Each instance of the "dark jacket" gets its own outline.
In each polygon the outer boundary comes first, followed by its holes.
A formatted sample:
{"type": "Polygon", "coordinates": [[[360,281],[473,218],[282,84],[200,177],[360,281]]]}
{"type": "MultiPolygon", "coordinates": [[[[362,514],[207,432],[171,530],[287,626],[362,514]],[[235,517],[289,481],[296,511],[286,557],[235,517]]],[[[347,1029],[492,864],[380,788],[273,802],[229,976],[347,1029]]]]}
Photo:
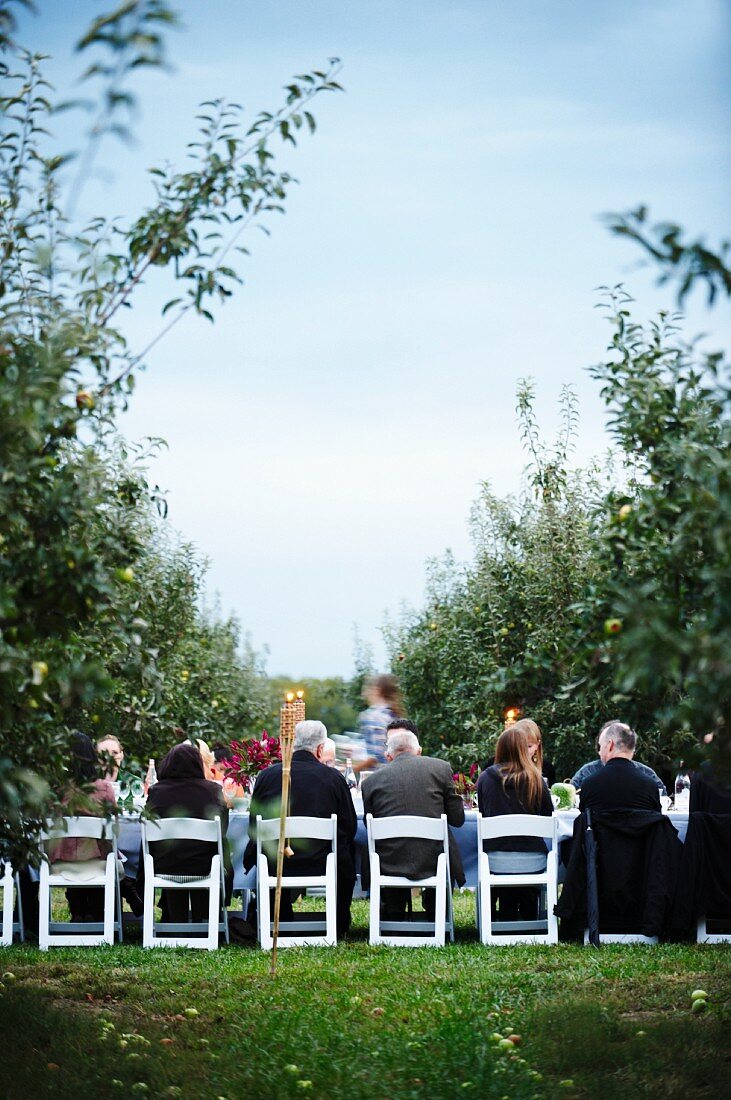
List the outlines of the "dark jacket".
{"type": "MultiPolygon", "coordinates": [[[[325,766],[308,750],[298,750],[293,753],[291,770],[289,815],[328,818],[335,812],[337,819],[337,861],[340,878],[342,868],[355,874],[354,839],[357,827],[357,819],[350,791],[343,777],[336,769],[325,766]]],[[[278,817],[280,812],[282,781],[282,764],[276,762],[257,775],[251,801],[249,824],[249,840],[244,856],[244,867],[247,871],[256,863],[256,817],[269,818],[278,817]]],[[[293,840],[290,844],[296,854],[284,860],[284,875],[319,875],[323,873],[326,856],[331,848],[327,842],[293,840]]]]}
{"type": "Polygon", "coordinates": [[[704,763],[700,768],[692,774],[690,793],[690,812],[700,811],[712,814],[731,814],[731,788],[723,784],[714,776],[713,771],[704,763]]]}
{"type": "MultiPolygon", "coordinates": [[[[669,931],[683,845],[670,820],[660,812],[636,810],[609,812],[591,811],[591,818],[596,844],[596,864],[600,929],[604,932],[639,932],[647,936],[662,936],[669,931]]],[[[571,853],[561,896],[555,910],[557,915],[578,929],[586,926],[586,894],[587,872],[585,836],[587,825],[586,813],[582,814],[575,820],[571,853]]]]}
{"type": "MultiPolygon", "coordinates": [[[[433,818],[446,814],[448,824],[457,827],[464,823],[464,807],[461,799],[455,792],[451,768],[445,760],[402,753],[363,782],[364,815],[370,813],[376,818],[410,815],[433,818]]],[[[380,841],[377,848],[380,859],[382,873],[400,875],[414,880],[435,874],[437,858],[441,849],[437,842],[405,838],[380,841]]],[[[465,882],[462,861],[455,838],[449,835],[450,870],[452,879],[461,885],[465,882]]]]}
{"type": "Polygon", "coordinates": [[[654,781],[640,771],[629,758],[613,757],[601,769],[585,780],[580,792],[580,809],[595,811],[630,810],[644,810],[660,812],[661,808],[659,789],[654,781]]]}
{"type": "MultiPolygon", "coordinates": [[[[599,757],[581,766],[571,779],[571,784],[580,790],[589,778],[603,770],[604,766],[599,757]]],[[[667,795],[667,790],[662,780],[652,768],[632,758],[631,763],[635,769],[652,780],[657,787],[661,795],[667,795]]]]}
{"type": "MultiPolygon", "coordinates": [[[[529,814],[551,817],[553,813],[553,803],[547,787],[543,784],[540,803],[535,809],[527,808],[521,800],[518,792],[512,783],[503,784],[500,765],[493,765],[480,774],[477,785],[478,809],[483,816],[490,817],[517,814],[529,814]]],[[[546,844],[542,839],[535,837],[512,837],[492,840],[483,842],[485,851],[527,851],[546,852],[546,844]]]]}
{"type": "MultiPolygon", "coordinates": [[[[185,817],[208,819],[220,817],[225,869],[228,876],[232,876],[230,854],[227,839],[228,818],[221,787],[215,782],[206,780],[200,751],[188,741],[173,747],[161,761],[158,771],[159,780],[149,791],[146,809],[162,818],[185,817]]],[[[156,871],[174,874],[206,875],[210,870],[211,860],[217,850],[215,844],[199,841],[174,840],[150,843],[150,850],[155,862],[156,871]]]]}
{"type": "Polygon", "coordinates": [[[680,935],[694,937],[697,920],[703,916],[731,918],[731,813],[719,814],[692,811],[690,815],[681,861],[681,869],[673,917],[673,927],[680,935]]]}

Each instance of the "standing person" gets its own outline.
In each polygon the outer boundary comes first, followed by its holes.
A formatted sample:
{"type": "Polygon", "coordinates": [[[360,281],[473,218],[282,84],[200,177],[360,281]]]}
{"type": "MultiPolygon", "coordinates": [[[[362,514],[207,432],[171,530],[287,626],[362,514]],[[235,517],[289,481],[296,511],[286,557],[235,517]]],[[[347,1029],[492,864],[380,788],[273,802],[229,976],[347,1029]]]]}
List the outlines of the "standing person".
{"type": "MultiPolygon", "coordinates": [[[[489,817],[516,814],[527,814],[551,817],[553,812],[552,800],[529,742],[529,733],[515,725],[504,730],[497,742],[494,764],[481,773],[477,783],[478,807],[481,814],[489,817]]],[[[546,867],[546,847],[543,839],[526,837],[505,837],[484,842],[485,850],[491,853],[510,852],[510,857],[491,857],[491,867],[498,873],[538,872],[546,867]]],[[[496,905],[500,920],[536,920],[539,888],[529,886],[504,888],[492,891],[493,919],[497,916],[496,905]]]]}
{"type": "Polygon", "coordinates": [[[390,723],[403,716],[401,698],[396,678],[390,675],[385,674],[367,679],[363,691],[363,696],[369,707],[359,715],[359,730],[366,743],[366,759],[358,764],[358,770],[378,767],[387,763],[386,753],[387,729],[390,723]]]}
{"type": "MultiPolygon", "coordinates": [[[[336,768],[326,766],[323,761],[327,732],[323,722],[306,720],[296,724],[291,767],[289,816],[308,816],[329,819],[334,812],[337,818],[337,938],[347,935],[350,925],[350,908],[356,876],[354,842],[357,825],[357,819],[350,791],[343,777],[336,768]]],[[[249,841],[244,856],[244,870],[250,869],[256,863],[256,815],[267,819],[279,817],[282,792],[282,763],[276,762],[258,774],[252,794],[249,823],[249,841]]],[[[284,861],[284,876],[323,875],[330,846],[328,842],[292,840],[293,855],[284,861]]],[[[280,915],[282,921],[293,920],[292,890],[282,889],[280,915]]]]}
{"type": "MultiPolygon", "coordinates": [[[[449,825],[460,827],[464,822],[464,804],[455,791],[451,767],[443,760],[422,756],[417,727],[409,720],[397,719],[388,725],[386,755],[388,764],[363,782],[364,813],[377,818],[411,815],[438,819],[445,813],[449,825]]],[[[417,879],[435,874],[437,858],[441,849],[438,842],[406,838],[385,840],[377,844],[382,873],[417,879]]],[[[383,912],[388,918],[399,919],[405,911],[410,894],[409,888],[398,888],[384,890],[383,912]]],[[[451,878],[461,886],[465,880],[460,853],[455,839],[450,832],[449,845],[451,878]]],[[[429,920],[434,920],[436,898],[434,889],[428,889],[423,896],[424,909],[429,920]]]]}
{"type": "Polygon", "coordinates": [[[529,718],[525,718],[514,722],[513,727],[526,735],[529,751],[534,762],[538,767],[546,782],[549,787],[556,781],[556,775],[555,768],[551,761],[544,757],[542,732],[536,722],[529,718]]]}
{"type": "MultiPolygon", "coordinates": [[[[62,874],[71,883],[79,884],[65,891],[72,922],[98,922],[103,920],[104,908],[104,887],[82,887],[84,879],[97,874],[111,849],[111,842],[89,838],[69,837],[49,842],[47,852],[52,874],[62,874]]],[[[101,778],[99,762],[94,744],[86,734],[74,730],[72,734],[70,769],[70,782],[63,793],[62,800],[70,814],[100,817],[117,806],[111,780],[101,778]]]]}
{"type": "MultiPolygon", "coordinates": [[[[228,813],[220,785],[205,778],[204,763],[198,746],[186,741],[176,745],[163,757],[157,770],[159,780],[149,791],[146,808],[162,818],[183,817],[206,819],[220,817],[225,871],[225,905],[230,902],[233,874],[227,837],[228,813]]],[[[210,873],[212,856],[218,853],[215,844],[201,841],[175,840],[149,843],[157,871],[164,874],[197,875],[205,876],[210,873]]],[[[175,922],[186,922],[190,910],[193,922],[204,922],[208,915],[208,894],[202,890],[175,890],[163,890],[160,906],[165,919],[175,922]]]]}

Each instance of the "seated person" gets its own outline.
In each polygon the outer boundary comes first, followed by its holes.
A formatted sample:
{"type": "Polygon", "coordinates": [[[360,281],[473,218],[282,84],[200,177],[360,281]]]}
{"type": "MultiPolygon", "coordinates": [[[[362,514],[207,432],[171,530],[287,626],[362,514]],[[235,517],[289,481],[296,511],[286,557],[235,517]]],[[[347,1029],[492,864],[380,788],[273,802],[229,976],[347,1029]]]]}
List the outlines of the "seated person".
{"type": "Polygon", "coordinates": [[[206,741],[198,737],[197,742],[204,768],[204,776],[207,781],[217,781],[215,753],[209,747],[206,741]]]}
{"type": "MultiPolygon", "coordinates": [[[[49,842],[47,849],[52,874],[62,874],[70,883],[79,883],[66,891],[71,920],[75,922],[99,922],[103,920],[104,908],[104,888],[99,886],[83,888],[83,882],[103,869],[107,856],[112,849],[110,842],[91,838],[69,837],[49,842]]],[[[116,807],[116,800],[110,780],[101,778],[99,762],[94,745],[88,736],[75,730],[71,736],[70,783],[62,793],[62,802],[70,815],[83,816],[103,816],[116,807]]]]}
{"type": "Polygon", "coordinates": [[[551,761],[545,758],[543,752],[543,738],[540,728],[535,721],[529,718],[517,720],[512,727],[527,735],[529,751],[533,760],[536,764],[549,787],[556,781],[556,775],[555,768],[551,761]]]}
{"type": "MultiPolygon", "coordinates": [[[[603,767],[601,758],[584,764],[575,774],[571,780],[572,785],[580,790],[588,778],[600,772],[603,767]]],[[[667,790],[660,777],[648,766],[633,759],[634,748],[628,757],[636,769],[655,783],[660,795],[667,796],[667,790]]],[[[599,741],[604,731],[611,726],[619,726],[624,724],[615,721],[605,723],[601,730],[597,742],[597,751],[599,755],[599,741]]]]}
{"type": "Polygon", "coordinates": [[[329,737],[325,739],[322,758],[322,763],[329,767],[337,767],[337,750],[335,742],[329,737]]]}
{"type": "MultiPolygon", "coordinates": [[[[495,764],[481,773],[477,783],[478,807],[481,814],[488,817],[518,814],[527,814],[551,817],[553,812],[552,800],[530,742],[530,733],[516,724],[503,731],[496,745],[495,764]]],[[[544,839],[533,837],[508,837],[485,841],[484,847],[487,852],[505,852],[511,855],[491,857],[490,866],[495,873],[528,873],[544,871],[546,864],[546,845],[544,839]]],[[[491,890],[493,920],[536,920],[541,888],[528,886],[491,890]]]]}
{"type": "MultiPolygon", "coordinates": [[[[464,822],[464,804],[454,788],[452,770],[447,761],[422,756],[416,724],[404,719],[396,719],[388,724],[385,755],[387,763],[362,782],[364,815],[372,814],[374,818],[407,815],[438,818],[445,813],[449,824],[459,828],[464,822]]],[[[378,849],[382,873],[402,876],[416,880],[434,875],[440,847],[435,841],[393,838],[379,842],[378,849]]],[[[382,893],[384,917],[397,920],[404,914],[410,898],[410,890],[406,888],[389,888],[382,893]]],[[[451,878],[461,886],[465,880],[460,853],[454,837],[450,833],[449,844],[451,878]]],[[[428,889],[423,896],[424,910],[429,920],[434,920],[436,901],[434,889],[428,889]]]]}
{"type": "Polygon", "coordinates": [[[630,727],[623,723],[615,721],[605,725],[600,732],[598,743],[600,762],[599,768],[583,781],[580,792],[580,809],[605,811],[638,809],[661,812],[660,794],[657,779],[647,775],[632,759],[636,748],[637,735],[630,727]]]}
{"type": "Polygon", "coordinates": [[[113,782],[117,781],[120,769],[124,759],[124,753],[119,739],[114,735],[106,735],[96,742],[96,751],[104,769],[104,778],[113,782]]]}
{"type": "MultiPolygon", "coordinates": [[[[161,761],[158,770],[158,781],[149,791],[146,808],[161,818],[184,817],[207,819],[220,818],[223,846],[225,881],[224,904],[229,905],[233,880],[233,874],[227,837],[228,815],[220,785],[205,778],[204,765],[200,750],[188,740],[174,746],[161,761]]],[[[150,847],[156,871],[164,874],[197,875],[206,876],[210,871],[212,858],[217,852],[216,844],[200,841],[176,840],[151,842],[150,847]]],[[[164,921],[186,922],[190,911],[193,922],[204,922],[208,915],[208,893],[204,890],[175,890],[162,890],[161,908],[164,921]]]]}
{"type": "Polygon", "coordinates": [[[206,778],[210,778],[222,787],[225,804],[230,810],[246,797],[247,789],[232,776],[226,774],[232,753],[231,747],[218,743],[209,750],[205,742],[199,740],[199,745],[206,770],[206,778]]]}
{"type": "MultiPolygon", "coordinates": [[[[348,932],[350,925],[350,908],[355,880],[355,863],[354,842],[357,820],[348,786],[338,770],[324,765],[322,759],[327,733],[326,727],[319,721],[305,720],[296,725],[291,767],[289,816],[306,816],[328,818],[335,812],[337,819],[337,934],[339,938],[348,932]]],[[[249,841],[244,856],[244,869],[248,870],[256,864],[256,817],[273,818],[279,816],[282,790],[282,763],[276,762],[258,774],[252,795],[249,824],[249,841]]],[[[295,841],[291,842],[295,853],[284,861],[284,875],[323,875],[330,846],[327,842],[295,841]]],[[[283,922],[293,919],[292,890],[283,889],[279,915],[283,922]]]]}

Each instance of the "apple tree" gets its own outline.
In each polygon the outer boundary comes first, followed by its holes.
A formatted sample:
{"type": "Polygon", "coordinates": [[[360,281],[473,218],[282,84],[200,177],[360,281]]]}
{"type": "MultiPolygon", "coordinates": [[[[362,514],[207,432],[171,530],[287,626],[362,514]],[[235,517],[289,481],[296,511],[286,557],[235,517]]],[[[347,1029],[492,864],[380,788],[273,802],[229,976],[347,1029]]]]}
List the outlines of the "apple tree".
{"type": "MultiPolygon", "coordinates": [[[[0,842],[22,855],[25,838],[43,808],[44,782],[57,791],[63,780],[68,731],[81,715],[102,714],[103,699],[120,699],[125,678],[153,686],[164,647],[151,640],[164,623],[148,607],[154,583],[145,590],[148,488],[109,459],[108,441],[118,412],[131,397],[135,377],[153,346],[187,312],[209,319],[241,280],[245,231],[282,210],[292,176],[275,168],[273,142],[295,143],[298,133],[316,128],[310,101],[322,92],[335,89],[337,64],[292,78],[280,109],[246,119],[238,106],[214,99],[202,108],[197,139],[186,148],[187,167],[151,169],[149,205],[132,219],[99,217],[77,223],[78,196],[107,143],[126,129],[134,99],[131,88],[136,72],[165,63],[165,32],[176,20],[165,0],[127,0],[99,15],[78,41],[79,54],[91,60],[83,76],[92,91],[87,142],[81,150],[60,149],[52,136],[55,112],[63,106],[46,79],[44,54],[23,47],[17,40],[17,5],[3,3],[0,9],[0,69],[3,87],[0,139],[0,674],[0,842]],[[128,346],[122,321],[151,272],[166,271],[176,289],[161,304],[160,328],[139,347],[128,346]]],[[[215,634],[215,644],[230,652],[233,633],[215,634]]]]}

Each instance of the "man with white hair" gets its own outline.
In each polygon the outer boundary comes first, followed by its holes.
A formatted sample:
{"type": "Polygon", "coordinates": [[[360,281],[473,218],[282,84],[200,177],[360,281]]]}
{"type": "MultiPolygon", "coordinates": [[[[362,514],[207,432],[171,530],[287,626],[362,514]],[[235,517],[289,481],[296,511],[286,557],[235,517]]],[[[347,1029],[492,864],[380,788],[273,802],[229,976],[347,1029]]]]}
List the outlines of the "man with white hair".
{"type": "MultiPolygon", "coordinates": [[[[337,819],[337,937],[345,935],[350,927],[350,907],[355,879],[354,839],[357,826],[357,820],[350,791],[343,777],[336,768],[324,766],[323,759],[327,737],[326,727],[319,721],[308,720],[296,724],[290,783],[290,815],[328,818],[335,812],[337,819]]],[[[249,839],[244,858],[244,868],[248,870],[256,862],[256,817],[270,818],[279,817],[282,785],[282,764],[276,762],[258,774],[252,794],[249,824],[249,839]]],[[[284,860],[284,875],[322,875],[325,869],[325,859],[331,847],[327,842],[291,840],[294,856],[284,860]]],[[[283,890],[280,914],[283,921],[293,919],[291,890],[283,890]]]]}
{"type": "Polygon", "coordinates": [[[337,748],[336,744],[331,738],[327,737],[324,743],[322,758],[322,763],[329,767],[335,767],[337,759],[337,748]]]}
{"type": "MultiPolygon", "coordinates": [[[[448,824],[458,827],[464,823],[464,805],[455,791],[451,768],[446,761],[422,756],[417,727],[408,720],[396,719],[387,726],[386,765],[364,780],[362,788],[365,814],[371,813],[374,818],[407,815],[437,818],[446,813],[448,824]]],[[[380,841],[378,847],[382,873],[417,879],[434,875],[440,846],[437,842],[405,838],[380,841]]],[[[395,920],[404,913],[409,897],[409,889],[391,888],[383,893],[385,914],[395,920]]],[[[460,853],[454,837],[450,835],[450,866],[452,879],[461,885],[465,880],[460,853]]],[[[434,890],[425,891],[423,902],[428,919],[434,920],[435,904],[434,890]]]]}

